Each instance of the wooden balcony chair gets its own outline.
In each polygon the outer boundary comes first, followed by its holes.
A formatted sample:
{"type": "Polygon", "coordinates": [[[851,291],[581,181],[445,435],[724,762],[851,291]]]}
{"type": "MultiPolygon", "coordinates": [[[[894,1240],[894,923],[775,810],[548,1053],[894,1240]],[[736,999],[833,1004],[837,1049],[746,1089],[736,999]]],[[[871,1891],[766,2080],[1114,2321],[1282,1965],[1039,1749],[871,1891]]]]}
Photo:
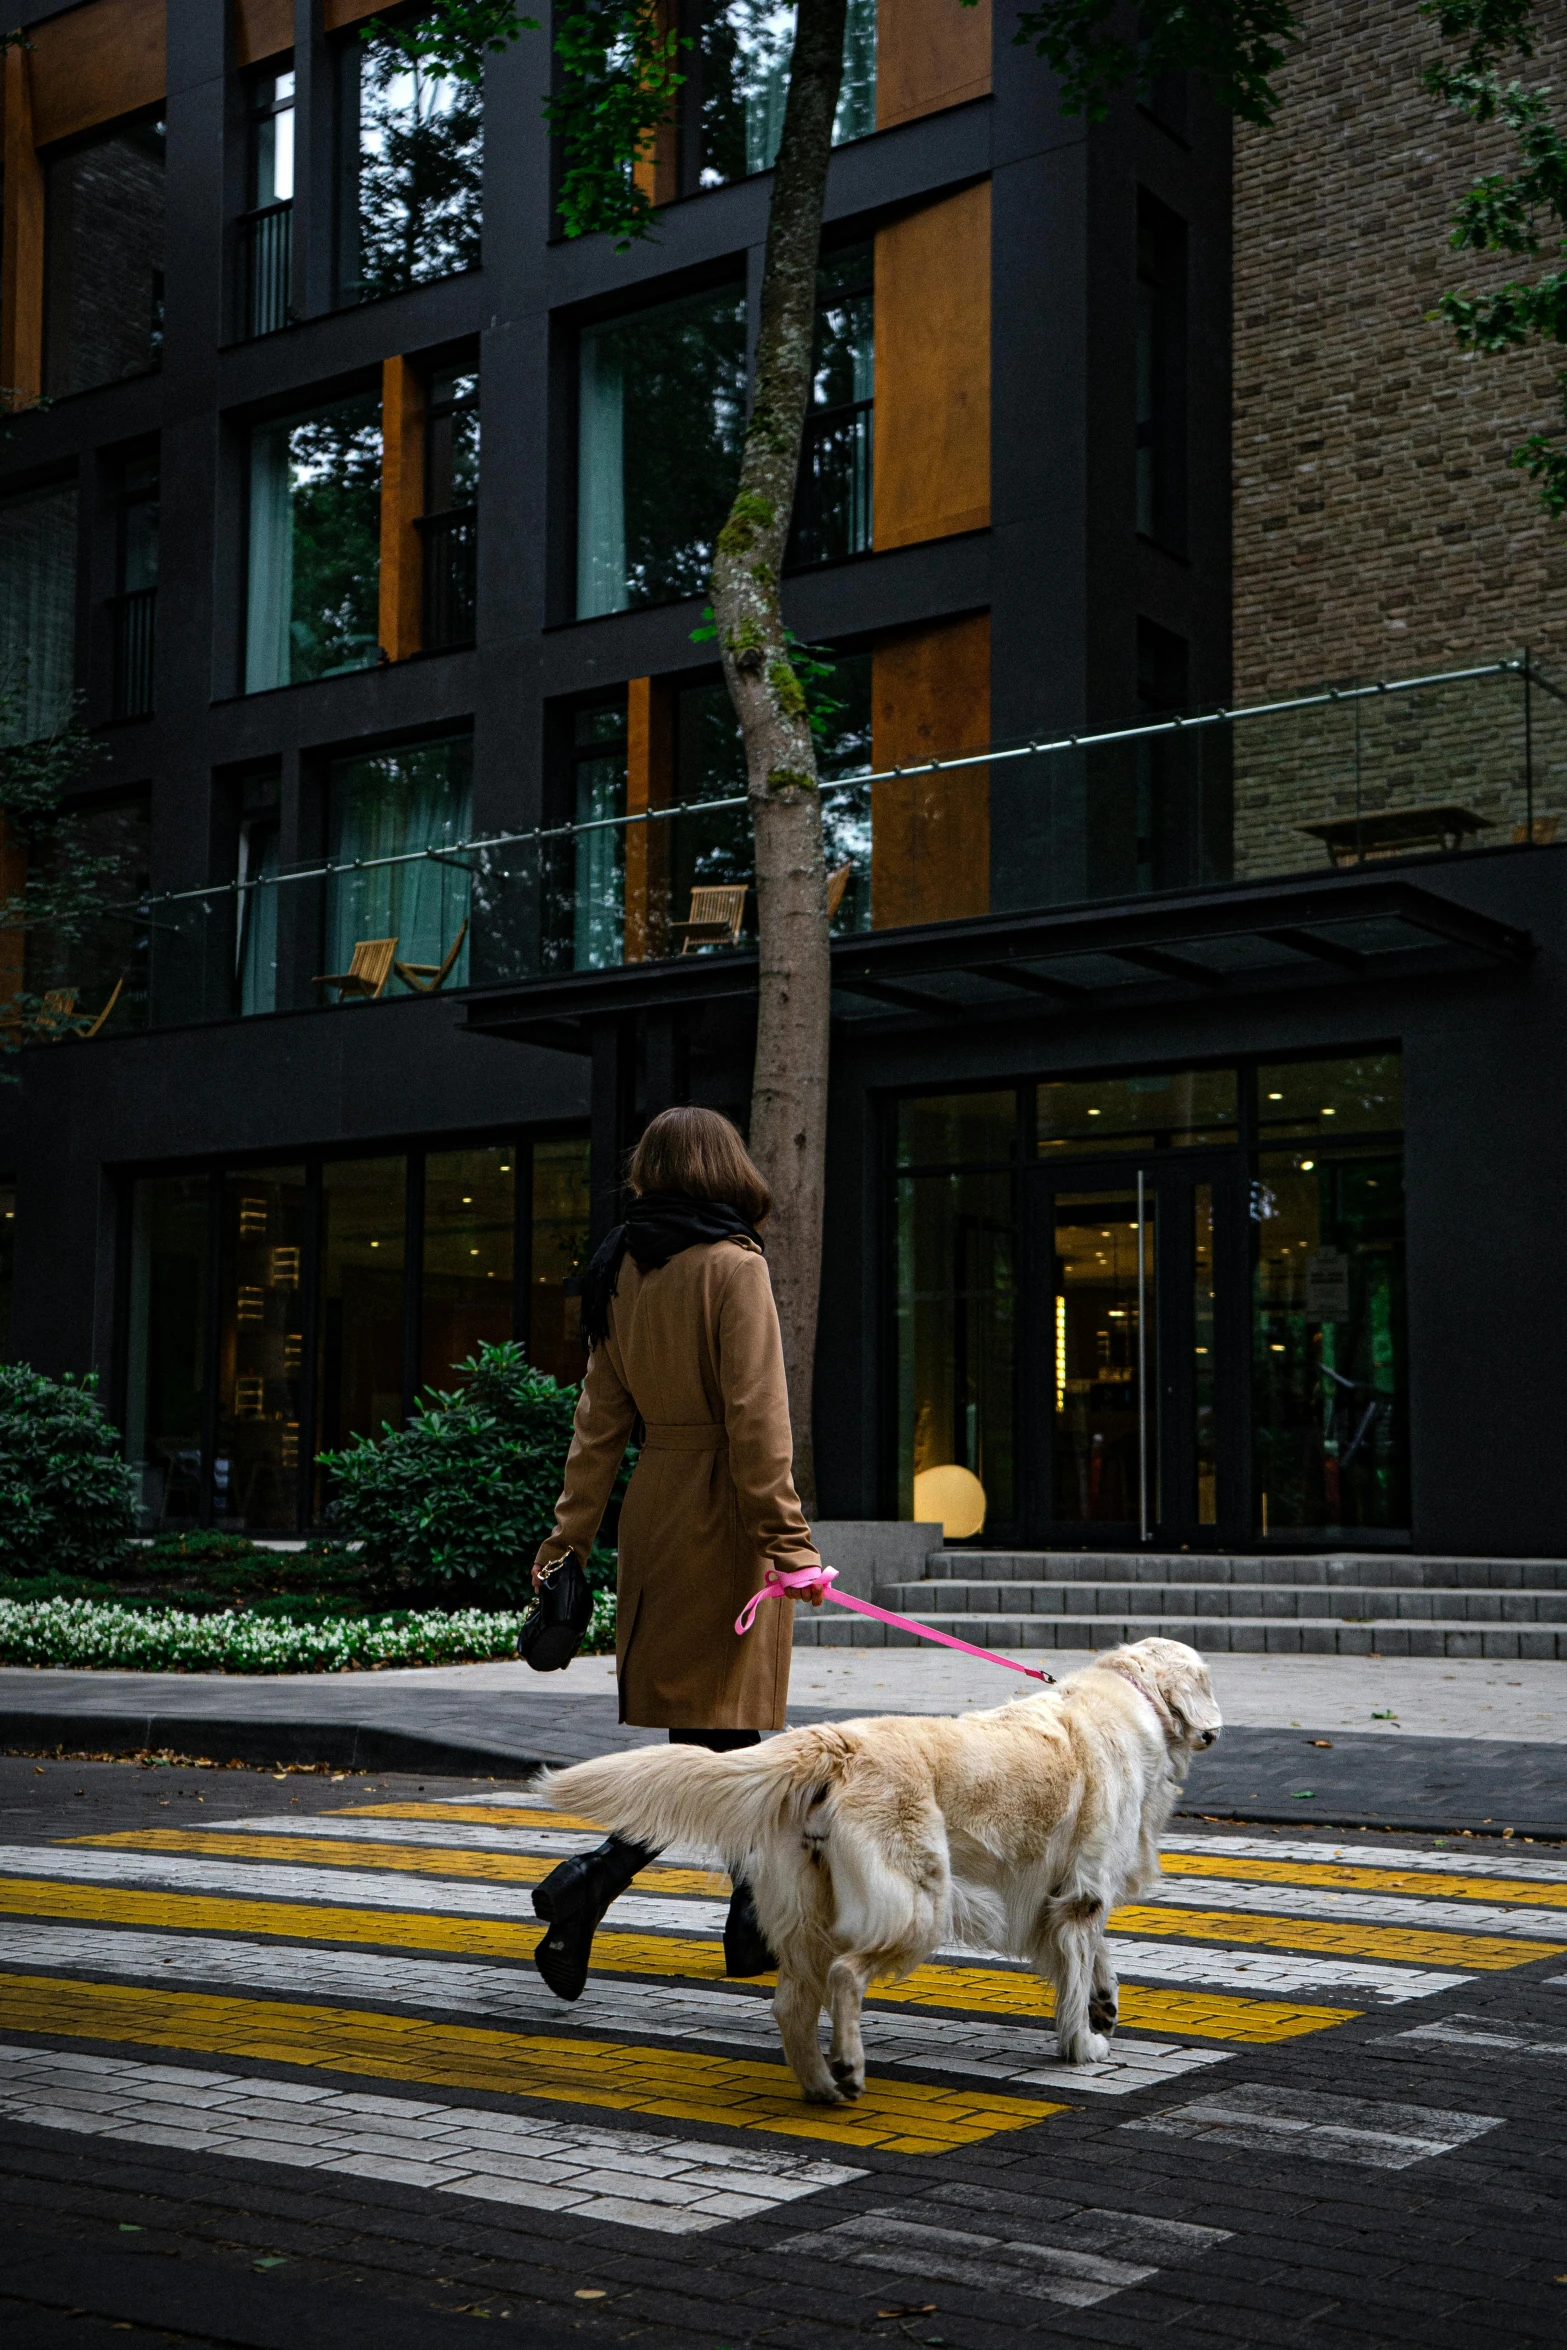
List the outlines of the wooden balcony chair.
{"type": "Polygon", "coordinates": [[[125,983],[122,972],[101,1011],[94,1015],[75,1011],[77,990],[64,988],[45,991],[36,1025],[41,1036],[50,1041],[61,1041],[70,1036],[84,1040],[94,1037],[101,1031],[117,1004],[125,983]]]}
{"type": "Polygon", "coordinates": [[[398,937],[356,941],[353,950],[349,970],[344,974],[314,976],[313,985],[338,988],[340,1004],[353,996],[373,1001],[381,996],[393,971],[398,937]]]}
{"type": "Polygon", "coordinates": [[[1560,823],[1559,815],[1536,816],[1533,822],[1532,832],[1527,821],[1515,824],[1512,830],[1512,845],[1552,845],[1557,841],[1560,823]]]}
{"type": "Polygon", "coordinates": [[[841,905],[853,872],[852,861],[846,861],[827,875],[826,890],[826,911],[829,922],[833,919],[841,905]]]}
{"type": "Polygon", "coordinates": [[[703,944],[737,945],[743,925],[748,885],[698,885],[691,890],[689,919],[669,924],[671,933],[684,933],[681,953],[703,944]]]}
{"type": "Polygon", "coordinates": [[[393,968],[398,978],[416,993],[436,993],[455,964],[467,934],[469,923],[465,918],[449,951],[439,965],[394,961],[393,968]]]}

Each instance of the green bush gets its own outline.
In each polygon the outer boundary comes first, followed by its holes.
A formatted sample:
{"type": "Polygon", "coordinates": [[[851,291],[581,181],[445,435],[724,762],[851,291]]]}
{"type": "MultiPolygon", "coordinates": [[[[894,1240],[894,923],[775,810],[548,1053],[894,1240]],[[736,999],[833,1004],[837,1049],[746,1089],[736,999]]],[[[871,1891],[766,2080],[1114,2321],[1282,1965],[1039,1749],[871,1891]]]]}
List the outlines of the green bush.
{"type": "MultiPolygon", "coordinates": [[[[397,1573],[422,1590],[448,1584],[491,1604],[528,1598],[533,1555],[550,1527],[569,1445],[577,1392],[529,1365],[520,1344],[484,1345],[460,1367],[468,1382],[459,1392],[427,1391],[410,1425],[320,1456],[337,1483],[331,1514],[336,1532],[362,1544],[361,1559],[371,1571],[397,1573]]],[[[598,1590],[613,1582],[613,1561],[596,1548],[588,1571],[598,1590]]]]}
{"type": "Polygon", "coordinates": [[[133,1527],[134,1475],[120,1455],[118,1436],[98,1406],[96,1377],[51,1379],[25,1365],[0,1365],[0,1573],[37,1575],[106,1573],[122,1564],[133,1527]]]}

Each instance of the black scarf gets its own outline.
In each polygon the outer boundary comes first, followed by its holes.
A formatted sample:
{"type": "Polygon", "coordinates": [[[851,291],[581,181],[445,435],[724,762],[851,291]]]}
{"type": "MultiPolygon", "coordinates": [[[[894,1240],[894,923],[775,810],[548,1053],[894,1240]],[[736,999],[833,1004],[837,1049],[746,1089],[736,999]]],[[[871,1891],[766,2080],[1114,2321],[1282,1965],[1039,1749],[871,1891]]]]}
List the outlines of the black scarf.
{"type": "Polygon", "coordinates": [[[664,1266],[673,1256],[692,1246],[736,1236],[762,1243],[751,1225],[727,1202],[700,1200],[676,1193],[651,1192],[634,1196],[625,1221],[610,1230],[593,1256],[581,1280],[581,1330],[590,1351],[607,1337],[609,1302],[616,1295],[620,1265],[628,1250],[643,1273],[664,1266]]]}

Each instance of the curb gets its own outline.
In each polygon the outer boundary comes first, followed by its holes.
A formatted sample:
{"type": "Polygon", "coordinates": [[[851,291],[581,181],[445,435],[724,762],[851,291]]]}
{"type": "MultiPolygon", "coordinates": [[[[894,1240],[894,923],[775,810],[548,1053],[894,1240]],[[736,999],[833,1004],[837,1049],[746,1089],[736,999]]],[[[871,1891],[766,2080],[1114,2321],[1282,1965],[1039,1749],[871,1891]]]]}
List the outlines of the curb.
{"type": "Polygon", "coordinates": [[[421,1771],[432,1774],[476,1777],[532,1775],[560,1760],[509,1747],[459,1741],[363,1723],[245,1720],[178,1713],[89,1712],[0,1709],[0,1750],[37,1752],[59,1748],[93,1748],[128,1753],[162,1749],[253,1766],[311,1763],[368,1771],[421,1771]]]}

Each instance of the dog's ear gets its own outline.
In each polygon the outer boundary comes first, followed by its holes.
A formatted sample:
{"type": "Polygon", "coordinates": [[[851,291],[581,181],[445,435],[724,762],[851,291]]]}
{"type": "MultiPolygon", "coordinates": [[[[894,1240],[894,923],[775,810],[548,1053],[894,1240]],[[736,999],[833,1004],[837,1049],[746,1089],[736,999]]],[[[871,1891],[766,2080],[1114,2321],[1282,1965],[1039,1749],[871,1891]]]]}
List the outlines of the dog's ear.
{"type": "Polygon", "coordinates": [[[1178,1742],[1186,1735],[1183,1725],[1167,1700],[1158,1672],[1145,1652],[1157,1644],[1150,1641],[1121,1646],[1094,1660],[1100,1667],[1116,1672],[1133,1684],[1153,1707],[1168,1738],[1178,1742]]]}
{"type": "Polygon", "coordinates": [[[1208,1667],[1200,1653],[1181,1642],[1157,1638],[1142,1644],[1150,1653],[1153,1675],[1180,1737],[1191,1747],[1211,1745],[1222,1725],[1222,1716],[1213,1695],[1208,1667]]]}

